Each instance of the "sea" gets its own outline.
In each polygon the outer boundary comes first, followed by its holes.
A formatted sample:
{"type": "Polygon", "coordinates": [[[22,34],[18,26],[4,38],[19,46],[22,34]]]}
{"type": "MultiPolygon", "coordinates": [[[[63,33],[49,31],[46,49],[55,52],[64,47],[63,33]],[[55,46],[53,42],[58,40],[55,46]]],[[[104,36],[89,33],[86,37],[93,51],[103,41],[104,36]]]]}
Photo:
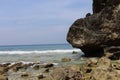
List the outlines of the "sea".
{"type": "Polygon", "coordinates": [[[83,54],[80,49],[73,48],[71,45],[67,44],[42,44],[38,45],[12,45],[4,46],[0,46],[0,63],[15,62],[21,62],[19,61],[24,62],[60,62],[62,58],[72,58],[70,59],[74,60],[78,58],[83,54]],[[73,51],[78,53],[76,54],[71,54],[74,52],[73,51]]]}

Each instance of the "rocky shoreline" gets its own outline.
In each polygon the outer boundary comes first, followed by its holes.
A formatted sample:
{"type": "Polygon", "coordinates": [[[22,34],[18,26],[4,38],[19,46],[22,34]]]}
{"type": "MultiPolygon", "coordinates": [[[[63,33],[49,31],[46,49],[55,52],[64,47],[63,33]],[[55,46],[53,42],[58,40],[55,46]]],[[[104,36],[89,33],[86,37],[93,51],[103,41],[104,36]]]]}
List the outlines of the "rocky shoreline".
{"type": "MultiPolygon", "coordinates": [[[[57,65],[54,63],[26,63],[20,62],[12,64],[13,63],[8,63],[0,64],[0,80],[119,80],[120,78],[120,25],[120,0],[93,0],[93,14],[88,13],[85,18],[79,19],[74,22],[70,28],[67,36],[67,40],[73,47],[80,48],[85,54],[86,58],[84,57],[80,57],[80,60],[76,60],[77,62],[77,64],[73,62],[72,61],[70,58],[64,58],[60,61],[63,61],[61,62],[68,65],[57,65]],[[73,63],[70,65],[67,64],[69,61],[73,63]],[[83,59],[84,59],[84,62],[83,63],[79,62],[83,59]],[[97,58],[89,58],[91,57],[99,57],[97,58]]],[[[76,54],[76,52],[72,53],[75,54],[76,54]]]]}
{"type": "Polygon", "coordinates": [[[0,80],[27,80],[25,79],[29,80],[33,79],[31,80],[37,80],[41,79],[45,77],[45,76],[42,74],[50,71],[48,70],[57,64],[53,63],[43,63],[45,64],[41,63],[28,63],[19,62],[15,63],[8,63],[0,64],[0,80]]]}
{"type": "MultiPolygon", "coordinates": [[[[26,63],[26,64],[21,62],[12,64],[10,63],[8,63],[0,64],[0,80],[119,80],[120,78],[120,60],[112,60],[105,56],[104,57],[98,58],[86,58],[82,57],[80,58],[84,58],[85,62],[81,64],[82,63],[76,64],[74,63],[70,65],[57,65],[54,63],[43,63],[45,64],[37,63],[26,63]]],[[[68,63],[66,62],[65,62],[63,63],[68,63]]]]}

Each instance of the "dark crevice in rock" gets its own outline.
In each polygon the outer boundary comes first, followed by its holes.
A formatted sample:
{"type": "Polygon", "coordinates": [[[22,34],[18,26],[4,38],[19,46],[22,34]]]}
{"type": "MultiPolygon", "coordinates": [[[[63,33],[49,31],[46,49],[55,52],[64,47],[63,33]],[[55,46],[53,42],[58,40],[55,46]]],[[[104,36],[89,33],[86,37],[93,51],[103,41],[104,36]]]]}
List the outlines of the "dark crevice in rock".
{"type": "Polygon", "coordinates": [[[88,47],[82,49],[83,48],[81,48],[84,53],[85,55],[85,57],[97,57],[95,56],[100,57],[102,57],[104,54],[104,49],[101,47],[97,47],[93,48],[92,46],[92,48],[90,47],[86,48],[88,47]]]}

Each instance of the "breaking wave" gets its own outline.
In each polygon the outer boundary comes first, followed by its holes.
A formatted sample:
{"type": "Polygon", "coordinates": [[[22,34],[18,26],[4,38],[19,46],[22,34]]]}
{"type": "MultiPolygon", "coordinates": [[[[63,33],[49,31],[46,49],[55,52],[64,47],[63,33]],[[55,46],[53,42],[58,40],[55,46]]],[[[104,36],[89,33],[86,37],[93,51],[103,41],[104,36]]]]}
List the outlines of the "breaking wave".
{"type": "Polygon", "coordinates": [[[0,54],[34,54],[32,53],[37,54],[50,53],[72,53],[73,51],[77,52],[81,52],[81,50],[79,49],[68,49],[64,50],[49,50],[41,51],[37,50],[31,51],[20,51],[22,50],[14,51],[0,51],[0,54]]]}

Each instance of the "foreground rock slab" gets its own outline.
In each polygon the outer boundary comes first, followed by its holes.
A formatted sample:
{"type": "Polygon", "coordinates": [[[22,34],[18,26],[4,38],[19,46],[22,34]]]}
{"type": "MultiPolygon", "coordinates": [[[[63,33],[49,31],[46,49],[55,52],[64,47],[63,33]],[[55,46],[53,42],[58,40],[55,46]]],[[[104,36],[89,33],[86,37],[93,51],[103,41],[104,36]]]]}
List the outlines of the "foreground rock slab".
{"type": "Polygon", "coordinates": [[[80,65],[76,64],[75,66],[75,64],[67,67],[56,67],[51,73],[50,71],[50,76],[51,80],[119,80],[120,78],[120,60],[117,60],[113,61],[106,57],[103,57],[98,59],[94,59],[88,58],[87,60],[84,64],[80,65]]]}
{"type": "Polygon", "coordinates": [[[69,68],[63,68],[59,67],[61,68],[57,68],[53,70],[54,71],[50,73],[51,79],[54,80],[81,80],[82,79],[82,75],[81,75],[80,71],[73,70],[69,68]]]}
{"type": "Polygon", "coordinates": [[[85,63],[81,69],[82,73],[83,71],[84,80],[119,80],[120,78],[120,68],[119,70],[120,66],[119,67],[120,64],[118,59],[118,61],[114,61],[114,62],[109,59],[105,57],[101,57],[103,58],[98,59],[96,63],[96,61],[92,61],[90,60],[85,63]]]}

